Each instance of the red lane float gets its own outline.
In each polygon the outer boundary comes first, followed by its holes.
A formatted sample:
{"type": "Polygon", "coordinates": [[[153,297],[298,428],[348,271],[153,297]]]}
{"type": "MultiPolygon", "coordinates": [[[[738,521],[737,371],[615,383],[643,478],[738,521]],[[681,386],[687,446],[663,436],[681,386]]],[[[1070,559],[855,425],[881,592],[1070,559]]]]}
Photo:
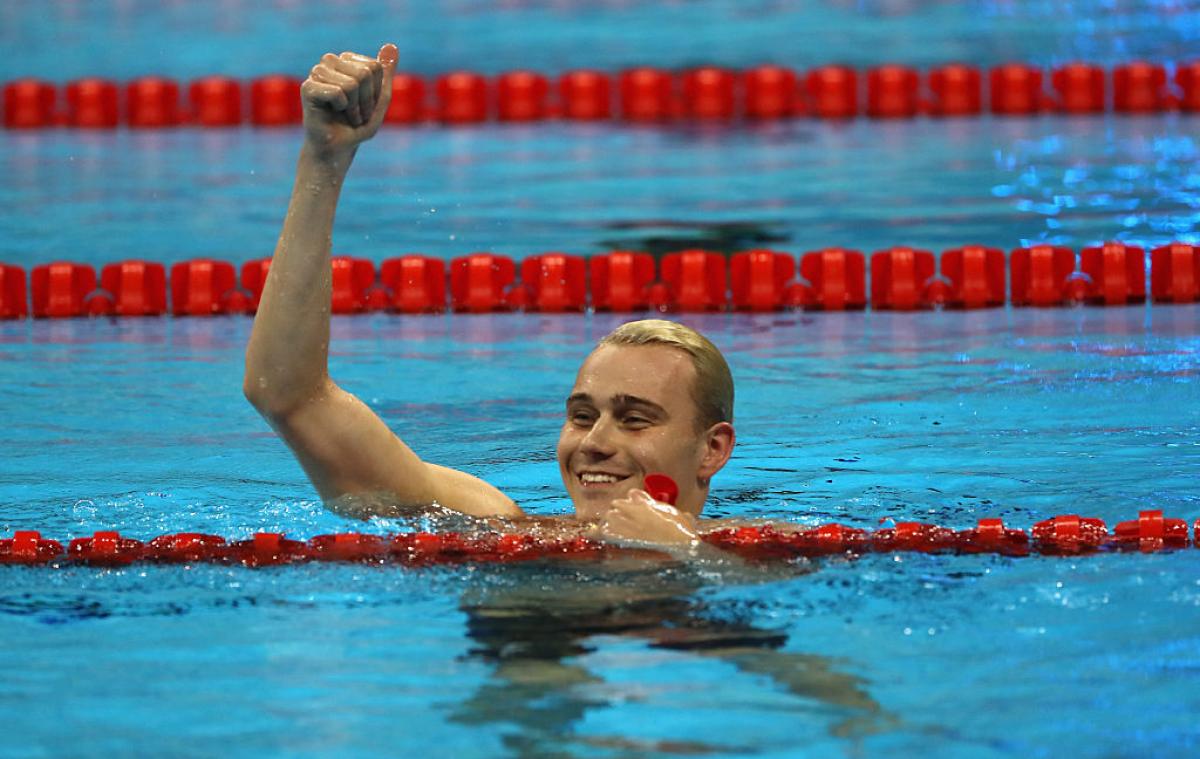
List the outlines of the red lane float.
{"type": "Polygon", "coordinates": [[[212,76],[196,80],[189,86],[188,93],[192,123],[206,127],[224,127],[235,126],[241,123],[243,111],[242,103],[243,99],[241,84],[237,80],[223,76],[212,76]]]}
{"type": "Polygon", "coordinates": [[[70,126],[77,128],[112,129],[118,126],[120,120],[119,101],[119,89],[116,82],[97,78],[86,78],[69,82],[65,88],[66,100],[66,123],[70,126]]]}
{"type": "MultiPolygon", "coordinates": [[[[555,118],[594,120],[611,118],[615,88],[621,117],[631,122],[660,123],[683,117],[700,120],[773,119],[807,115],[830,119],[852,118],[863,112],[875,119],[911,118],[927,113],[938,117],[976,115],[984,111],[983,74],[978,68],[961,63],[938,66],[923,74],[911,66],[889,63],[861,71],[843,65],[824,65],[801,73],[776,65],[755,66],[742,71],[703,65],[677,72],[651,67],[634,67],[616,74],[590,70],[569,70],[554,78],[528,69],[502,73],[492,81],[476,71],[454,71],[436,77],[431,86],[420,76],[400,71],[394,75],[392,100],[384,120],[391,124],[415,124],[433,120],[447,125],[480,123],[493,118],[503,122],[524,122],[555,118]],[[860,78],[865,79],[865,107],[860,108],[860,78]]],[[[202,126],[232,126],[244,122],[248,88],[249,122],[259,127],[300,123],[299,78],[272,74],[244,83],[224,76],[201,77],[187,87],[188,114],[179,110],[179,83],[150,75],[124,84],[89,77],[65,85],[66,111],[59,114],[57,86],[34,78],[11,81],[4,85],[4,126],[16,129],[47,128],[61,123],[83,128],[112,128],[120,122],[120,88],[124,91],[126,125],[137,128],[163,128],[191,122],[202,126]]],[[[1173,82],[1163,64],[1135,60],[1115,66],[1110,72],[1091,64],[1075,61],[1048,72],[1026,63],[1005,63],[987,73],[988,109],[998,115],[1028,115],[1048,111],[1082,115],[1111,109],[1119,113],[1156,113],[1171,110],[1200,111],[1200,61],[1177,62],[1173,82]]]]}
{"type": "Polygon", "coordinates": [[[1113,242],[1098,246],[1083,248],[1081,252],[1081,270],[1090,280],[1086,297],[1091,302],[1106,305],[1116,305],[1145,302],[1145,257],[1143,248],[1113,242]]]}
{"type": "Polygon", "coordinates": [[[1175,82],[1182,94],[1179,100],[1178,106],[1182,111],[1191,113],[1200,111],[1200,60],[1182,64],[1176,69],[1175,82]]]}
{"type": "Polygon", "coordinates": [[[1161,65],[1141,61],[1137,61],[1115,67],[1113,71],[1113,102],[1114,110],[1121,113],[1150,113],[1163,111],[1174,105],[1167,87],[1167,77],[1165,68],[1161,65]]]}
{"type": "Polygon", "coordinates": [[[689,118],[700,120],[731,120],[737,113],[737,76],[732,70],[716,67],[708,66],[689,70],[683,76],[682,90],[684,114],[689,118]]]}
{"type": "Polygon", "coordinates": [[[1028,248],[1018,248],[1012,251],[1010,259],[1011,283],[1011,301],[1014,306],[1060,306],[1068,300],[1067,279],[1075,269],[1075,252],[1064,246],[1036,245],[1028,248]]]}
{"type": "Polygon", "coordinates": [[[427,90],[425,81],[417,75],[398,72],[393,75],[392,96],[384,121],[391,124],[415,124],[428,119],[431,115],[426,99],[427,90]]]}
{"type": "Polygon", "coordinates": [[[1156,248],[1151,253],[1151,288],[1153,300],[1160,302],[1186,303],[1200,300],[1200,247],[1174,242],[1173,244],[1156,248]]]}
{"type": "Polygon", "coordinates": [[[655,278],[655,266],[653,257],[647,253],[627,251],[614,251],[590,259],[591,291],[593,308],[598,311],[627,312],[649,308],[649,289],[655,278]]]}
{"type": "Polygon", "coordinates": [[[928,87],[930,94],[929,110],[932,115],[941,117],[977,115],[982,112],[982,76],[979,69],[965,64],[949,64],[932,70],[928,76],[928,87]]]}
{"type": "Polygon", "coordinates": [[[7,83],[4,87],[3,97],[4,127],[11,129],[38,129],[53,126],[55,122],[55,111],[58,97],[55,85],[41,80],[33,79],[23,79],[7,83]]]}
{"type": "Polygon", "coordinates": [[[349,314],[360,313],[368,309],[368,293],[375,281],[375,268],[373,263],[366,259],[347,256],[336,256],[331,259],[332,288],[331,312],[335,314],[349,314]]]}
{"type": "Polygon", "coordinates": [[[802,288],[792,281],[796,273],[796,263],[790,255],[770,250],[751,250],[737,253],[730,259],[730,272],[731,300],[734,310],[765,312],[789,307],[794,308],[802,306],[805,296],[802,288]]]}
{"type": "MultiPolygon", "coordinates": [[[[65,552],[62,544],[31,530],[19,530],[10,538],[0,538],[0,565],[33,565],[122,567],[138,562],[177,564],[222,563],[261,567],[310,562],[362,562],[416,566],[471,562],[506,562],[551,559],[597,559],[616,549],[588,538],[542,539],[530,534],[486,533],[477,535],[417,532],[386,536],[351,533],[318,535],[305,542],[276,533],[257,533],[249,539],[229,542],[219,536],[197,533],[168,534],[143,542],[110,530],[71,540],[65,552]]],[[[1135,520],[1121,521],[1110,534],[1103,520],[1066,514],[1038,522],[1029,532],[1008,527],[999,518],[980,519],[976,527],[958,531],[930,523],[899,522],[872,532],[839,524],[805,528],[781,523],[715,529],[701,535],[702,542],[750,559],[761,560],[903,552],[968,554],[1079,556],[1103,552],[1154,552],[1183,549],[1200,544],[1200,519],[1194,524],[1193,541],[1186,520],[1164,517],[1162,510],[1143,510],[1135,520]]],[[[645,486],[654,498],[670,503],[679,495],[672,481],[647,476],[645,486]]]]}
{"type": "Polygon", "coordinates": [[[269,75],[252,80],[250,91],[250,122],[257,126],[273,127],[297,124],[302,122],[301,81],[297,78],[285,75],[269,75]]]}
{"type": "Polygon", "coordinates": [[[980,246],[966,246],[944,251],[941,260],[941,272],[950,282],[950,291],[945,304],[954,308],[968,309],[1001,306],[1005,303],[1005,268],[1004,253],[1000,249],[980,246]]]}
{"type": "Polygon", "coordinates": [[[90,312],[97,315],[136,316],[158,316],[166,313],[166,268],[160,263],[133,260],[106,265],[101,269],[100,286],[106,293],[93,298],[90,312]]]}
{"type": "Polygon", "coordinates": [[[440,259],[417,255],[409,255],[386,260],[381,266],[380,277],[384,287],[392,293],[391,309],[399,313],[440,313],[446,310],[446,264],[440,259]]]}
{"type": "Polygon", "coordinates": [[[782,119],[800,114],[803,110],[801,99],[799,78],[794,71],[780,66],[767,65],[753,68],[743,73],[741,84],[744,96],[744,113],[747,118],[755,120],[782,119]]]}
{"type": "Polygon", "coordinates": [[[692,312],[715,311],[724,309],[727,303],[727,277],[725,259],[721,254],[703,250],[693,249],[665,255],[661,261],[661,279],[669,290],[670,298],[667,304],[669,309],[692,312]]]}
{"type": "Polygon", "coordinates": [[[587,301],[586,264],[584,257],[554,252],[525,258],[521,265],[521,280],[530,291],[527,310],[543,312],[577,312],[585,310],[587,301]]]}
{"type": "Polygon", "coordinates": [[[82,316],[87,312],[86,298],[96,289],[96,273],[90,265],[71,262],[54,262],[56,263],[35,266],[31,274],[32,311],[36,318],[64,318],[82,316]]]}
{"type": "Polygon", "coordinates": [[[501,74],[496,80],[497,102],[497,116],[500,121],[520,122],[535,121],[545,119],[549,113],[548,105],[549,83],[546,77],[538,73],[530,71],[512,71],[501,74]]]}
{"type": "Polygon", "coordinates": [[[133,128],[161,128],[178,126],[181,122],[179,107],[179,87],[176,82],[162,77],[143,77],[132,81],[125,87],[125,99],[127,111],[127,124],[133,128]]]}
{"type": "Polygon", "coordinates": [[[934,275],[937,266],[932,252],[899,246],[874,253],[871,258],[871,299],[873,308],[887,310],[910,310],[931,306],[925,291],[926,284],[934,275]]]}
{"type": "Polygon", "coordinates": [[[620,72],[619,83],[620,112],[624,119],[634,122],[661,122],[673,118],[676,110],[673,79],[669,73],[663,70],[650,67],[640,67],[620,72]]]}
{"type": "Polygon", "coordinates": [[[853,68],[834,65],[821,67],[810,71],[805,78],[805,91],[808,102],[808,112],[820,118],[831,119],[847,119],[858,115],[858,74],[853,68]]]}
{"type": "Polygon", "coordinates": [[[1105,73],[1100,67],[1082,63],[1071,63],[1054,70],[1051,77],[1051,82],[1057,96],[1056,107],[1062,112],[1070,114],[1082,114],[1099,113],[1105,111],[1105,73]]]}
{"type": "MultiPolygon", "coordinates": [[[[551,312],[663,310],[690,311],[772,311],[782,309],[834,310],[853,309],[904,310],[941,307],[969,309],[1003,305],[1006,277],[1004,252],[999,248],[971,245],[942,251],[939,275],[934,253],[900,245],[871,255],[871,293],[867,298],[865,258],[861,252],[833,247],[801,255],[798,281],[793,254],[763,249],[724,254],[697,248],[662,255],[658,280],[654,257],[643,252],[617,251],[588,258],[557,252],[528,256],[519,265],[510,258],[482,253],[452,259],[449,268],[441,259],[415,254],[386,260],[378,273],[371,260],[337,255],[331,262],[331,310],[338,315],[387,310],[403,313],[438,313],[450,310],[479,313],[518,310],[551,312]]],[[[1145,249],[1112,241],[1082,249],[1078,271],[1075,251],[1065,246],[1039,245],[1014,249],[1008,260],[1012,306],[1052,307],[1085,302],[1104,306],[1141,303],[1147,299],[1145,249]]],[[[162,295],[168,286],[161,263],[126,261],[105,265],[99,281],[90,265],[68,262],[38,265],[30,274],[33,316],[58,318],[91,315],[160,315],[168,310],[162,295]]],[[[175,316],[250,313],[257,310],[271,259],[254,259],[241,266],[240,289],[231,263],[207,258],[173,264],[169,273],[169,311],[175,316]]],[[[1200,247],[1174,242],[1151,251],[1150,296],[1158,303],[1186,303],[1200,300],[1200,247]]],[[[26,314],[23,270],[0,264],[0,318],[20,318],[26,314]]]]}
{"type": "Polygon", "coordinates": [[[867,113],[870,117],[883,119],[910,118],[916,116],[920,108],[919,98],[920,78],[916,70],[909,67],[896,65],[883,65],[869,70],[867,77],[867,113]]]}
{"type": "Polygon", "coordinates": [[[436,102],[435,111],[438,119],[446,124],[453,125],[475,124],[486,120],[489,113],[489,93],[486,79],[478,73],[466,71],[457,71],[438,77],[435,86],[436,102]]]}
{"type": "Polygon", "coordinates": [[[1045,108],[1048,102],[1043,89],[1043,74],[1040,69],[1020,63],[1008,63],[993,68],[989,73],[990,106],[992,113],[1000,115],[1025,115],[1036,114],[1045,108]]]}
{"type": "Polygon", "coordinates": [[[564,73],[558,80],[557,88],[560,105],[560,115],[565,119],[587,121],[609,119],[612,114],[612,80],[608,73],[590,70],[577,70],[564,73]]]}
{"type": "Polygon", "coordinates": [[[249,298],[236,288],[236,275],[231,263],[210,259],[198,259],[176,263],[172,266],[170,272],[170,286],[173,316],[209,316],[244,312],[249,309],[249,298]]]}
{"type": "Polygon", "coordinates": [[[42,538],[38,531],[16,530],[12,538],[0,538],[0,564],[22,564],[27,565],[48,564],[63,554],[63,546],[57,541],[42,538]]]}
{"type": "Polygon", "coordinates": [[[26,318],[28,311],[25,272],[20,266],[0,264],[0,319],[13,319],[26,318]]]}
{"type": "Polygon", "coordinates": [[[452,259],[450,270],[450,289],[451,309],[457,312],[482,313],[510,310],[506,297],[509,289],[515,280],[516,266],[512,259],[487,253],[477,253],[468,256],[452,259]]]}
{"type": "Polygon", "coordinates": [[[861,309],[866,307],[865,260],[862,252],[835,247],[806,253],[801,258],[801,276],[810,283],[811,293],[806,305],[819,310],[830,310],[861,309]]]}

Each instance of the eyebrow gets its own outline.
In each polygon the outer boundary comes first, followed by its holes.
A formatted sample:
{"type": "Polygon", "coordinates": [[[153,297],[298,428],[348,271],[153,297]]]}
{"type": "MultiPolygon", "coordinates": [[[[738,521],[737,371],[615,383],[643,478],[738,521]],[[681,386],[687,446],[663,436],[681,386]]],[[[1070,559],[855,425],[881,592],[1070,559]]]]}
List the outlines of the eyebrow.
{"type": "MultiPolygon", "coordinates": [[[[666,409],[653,401],[629,394],[619,394],[611,397],[615,406],[641,406],[663,416],[668,416],[666,409]]],[[[594,399],[588,393],[574,393],[568,397],[566,402],[568,406],[574,403],[589,403],[595,405],[594,399]]]]}

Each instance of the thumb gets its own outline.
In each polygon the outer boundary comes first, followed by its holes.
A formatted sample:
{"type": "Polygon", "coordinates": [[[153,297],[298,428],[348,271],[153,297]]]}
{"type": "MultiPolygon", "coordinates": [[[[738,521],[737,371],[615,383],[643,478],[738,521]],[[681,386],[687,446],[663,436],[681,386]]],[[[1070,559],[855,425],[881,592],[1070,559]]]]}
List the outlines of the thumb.
{"type": "Polygon", "coordinates": [[[380,49],[376,59],[383,65],[383,72],[378,102],[372,120],[377,125],[382,121],[388,109],[392,95],[392,84],[398,56],[398,49],[393,43],[386,43],[380,49]]]}

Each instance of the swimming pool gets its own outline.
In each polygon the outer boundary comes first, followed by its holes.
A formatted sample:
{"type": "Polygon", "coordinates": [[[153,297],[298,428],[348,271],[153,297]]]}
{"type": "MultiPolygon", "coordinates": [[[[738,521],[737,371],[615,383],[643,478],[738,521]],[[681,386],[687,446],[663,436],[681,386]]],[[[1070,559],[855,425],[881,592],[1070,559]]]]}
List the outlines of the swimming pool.
{"type": "MultiPolygon", "coordinates": [[[[1195,723],[1200,551],[1063,558],[898,554],[754,571],[704,564],[627,574],[585,566],[385,568],[325,564],[262,570],[209,566],[54,570],[0,567],[0,637],[7,653],[0,716],[22,728],[0,751],[3,756],[281,754],[524,756],[830,755],[1021,756],[1191,755],[1200,741],[1195,723]]],[[[587,254],[647,244],[735,246],[765,237],[777,249],[985,244],[1195,241],[1195,119],[1172,116],[832,123],[799,121],[750,130],[548,125],[386,131],[360,152],[340,209],[334,249],[378,260],[411,250],[446,258],[482,249],[519,258],[550,249],[587,254]]],[[[988,515],[1018,526],[1072,511],[1116,522],[1149,507],[1196,518],[1198,305],[1067,309],[1001,309],[968,312],[719,314],[683,317],[726,350],[738,384],[738,452],[716,483],[708,513],[875,527],[884,516],[966,528],[988,515]]],[[[139,538],[187,529],[240,537],[265,529],[302,537],[348,529],[390,533],[398,522],[349,523],[324,511],[293,460],[240,396],[248,318],[0,321],[0,411],[8,438],[0,462],[0,535],[30,526],[61,539],[112,526],[139,538]]],[[[224,258],[237,262],[269,254],[284,210],[298,138],[291,130],[0,133],[2,261],[224,258]]],[[[484,475],[536,514],[567,509],[551,452],[577,362],[622,316],[499,314],[409,318],[375,315],[334,319],[333,373],[428,458],[484,475]]],[[[901,28],[927,43],[965,15],[947,6],[877,4],[907,13],[863,20],[859,39],[901,28]]],[[[1189,11],[1165,34],[1139,33],[1164,3],[1121,6],[1131,46],[1166,57],[1194,32],[1189,11]]],[[[495,14],[481,51],[536,15],[545,38],[571,37],[579,16],[535,3],[495,14]]],[[[1111,34],[1085,35],[1079,19],[1041,32],[1089,51],[1119,47],[1111,34]]],[[[433,16],[484,29],[473,4],[445,5],[433,16]]],[[[219,40],[243,39],[271,16],[249,13],[219,40]]],[[[600,28],[620,23],[620,3],[587,5],[600,28]]],[[[653,48],[664,66],[695,54],[681,41],[653,48]]],[[[739,55],[764,22],[742,21],[728,47],[739,55]]],[[[178,63],[177,77],[215,71],[211,59],[178,63]]],[[[760,16],[796,24],[796,12],[759,3],[760,16]]],[[[168,35],[188,12],[178,7],[157,16],[168,35]]],[[[645,13],[658,22],[689,7],[667,3],[645,13]]],[[[985,49],[1015,46],[1000,24],[985,49]]],[[[711,4],[716,21],[729,21],[734,4],[711,4]]],[[[278,36],[266,46],[279,55],[293,43],[278,36]]],[[[124,38],[146,42],[140,20],[124,38]]],[[[848,5],[829,12],[849,24],[848,5]]]]}

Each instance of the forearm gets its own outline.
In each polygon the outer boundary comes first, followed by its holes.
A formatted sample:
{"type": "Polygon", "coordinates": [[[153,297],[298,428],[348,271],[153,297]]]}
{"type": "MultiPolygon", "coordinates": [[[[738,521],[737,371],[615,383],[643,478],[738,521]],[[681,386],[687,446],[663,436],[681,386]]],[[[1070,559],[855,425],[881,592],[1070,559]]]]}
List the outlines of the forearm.
{"type": "Polygon", "coordinates": [[[344,178],[354,155],[353,150],[332,156],[321,156],[307,142],[300,153],[293,191],[257,313],[247,351],[244,387],[247,397],[264,412],[289,410],[326,386],[331,302],[331,238],[336,208],[344,178]]]}

